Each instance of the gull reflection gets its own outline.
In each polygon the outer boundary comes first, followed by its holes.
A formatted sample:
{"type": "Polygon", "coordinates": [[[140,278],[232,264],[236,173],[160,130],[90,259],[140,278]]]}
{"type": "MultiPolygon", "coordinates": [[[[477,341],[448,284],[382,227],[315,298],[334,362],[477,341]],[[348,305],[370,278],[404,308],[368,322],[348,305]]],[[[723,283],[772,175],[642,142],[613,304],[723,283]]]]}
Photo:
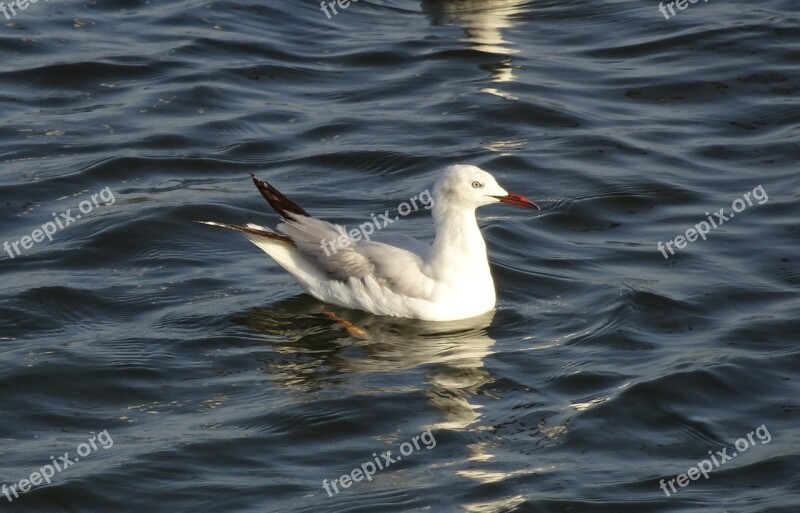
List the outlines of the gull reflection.
{"type": "MultiPolygon", "coordinates": [[[[429,427],[436,429],[464,429],[480,420],[480,406],[470,402],[481,386],[491,381],[491,375],[484,367],[484,358],[490,354],[495,341],[488,335],[487,330],[494,316],[494,311],[465,321],[434,322],[374,316],[366,313],[323,305],[309,296],[302,295],[280,302],[273,307],[253,309],[242,321],[254,331],[274,336],[273,347],[281,357],[269,363],[266,370],[279,385],[311,392],[357,376],[378,373],[419,372],[424,377],[413,385],[423,387],[429,403],[440,412],[439,421],[429,427]],[[340,324],[323,315],[324,308],[367,332],[363,338],[349,337],[340,324]]],[[[399,386],[388,384],[384,391],[402,390],[399,386]]]]}
{"type": "MultiPolygon", "coordinates": [[[[532,464],[523,468],[494,460],[500,438],[493,434],[494,428],[482,415],[474,397],[494,378],[485,367],[485,358],[491,354],[496,341],[488,334],[495,312],[463,321],[437,322],[381,317],[322,304],[308,295],[299,295],[269,307],[250,310],[242,320],[251,329],[271,338],[270,344],[277,355],[264,368],[279,386],[310,393],[339,384],[357,383],[359,393],[404,394],[421,390],[438,415],[435,423],[428,425],[431,429],[466,430],[473,434],[468,436],[465,459],[446,464],[443,468],[464,479],[490,485],[512,479],[524,478],[553,470],[532,464]],[[356,338],[347,334],[346,325],[325,315],[326,311],[366,331],[363,337],[356,338]]],[[[466,498],[459,506],[461,510],[476,513],[514,510],[526,502],[521,495],[511,494],[488,501],[471,502],[466,498]]]]}
{"type": "Polygon", "coordinates": [[[492,80],[496,82],[505,82],[514,80],[512,61],[511,56],[520,52],[504,39],[502,30],[513,26],[513,18],[522,12],[525,5],[530,3],[530,0],[422,0],[422,10],[431,18],[433,25],[453,25],[461,27],[466,35],[465,41],[476,51],[506,56],[499,61],[485,67],[492,75],[492,80]]]}

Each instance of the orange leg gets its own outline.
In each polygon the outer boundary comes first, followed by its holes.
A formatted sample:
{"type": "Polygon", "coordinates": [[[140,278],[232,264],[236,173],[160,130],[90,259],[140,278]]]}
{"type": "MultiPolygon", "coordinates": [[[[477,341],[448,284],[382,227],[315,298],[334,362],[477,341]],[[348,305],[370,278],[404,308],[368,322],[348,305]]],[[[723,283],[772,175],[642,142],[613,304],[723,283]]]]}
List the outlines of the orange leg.
{"type": "Polygon", "coordinates": [[[360,339],[364,339],[368,338],[367,333],[364,329],[360,328],[343,318],[333,313],[323,309],[322,312],[324,316],[335,321],[336,323],[340,324],[349,335],[360,339]]]}

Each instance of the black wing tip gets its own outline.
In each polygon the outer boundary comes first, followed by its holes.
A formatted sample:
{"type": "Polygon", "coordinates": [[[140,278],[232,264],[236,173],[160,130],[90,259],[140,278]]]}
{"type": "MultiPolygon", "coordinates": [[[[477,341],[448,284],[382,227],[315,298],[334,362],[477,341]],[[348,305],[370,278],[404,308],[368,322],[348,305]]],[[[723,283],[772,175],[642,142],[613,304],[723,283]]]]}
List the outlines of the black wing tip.
{"type": "Polygon", "coordinates": [[[267,182],[260,179],[251,173],[253,182],[261,194],[275,211],[284,218],[290,218],[297,215],[311,217],[307,212],[267,182]]]}
{"type": "Polygon", "coordinates": [[[264,237],[293,245],[295,245],[292,239],[285,235],[265,230],[258,229],[247,226],[235,225],[211,221],[194,221],[195,223],[224,228],[242,233],[264,237]]]}

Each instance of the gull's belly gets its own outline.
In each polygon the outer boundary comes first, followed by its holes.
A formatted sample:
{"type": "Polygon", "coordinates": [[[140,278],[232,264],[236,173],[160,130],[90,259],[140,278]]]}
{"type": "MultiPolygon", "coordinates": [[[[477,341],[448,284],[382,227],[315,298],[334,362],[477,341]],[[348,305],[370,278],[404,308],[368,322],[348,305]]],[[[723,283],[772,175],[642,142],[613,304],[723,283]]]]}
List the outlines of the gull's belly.
{"type": "Polygon", "coordinates": [[[496,295],[491,275],[477,277],[472,275],[470,279],[451,280],[437,285],[430,299],[435,316],[441,320],[462,319],[482,314],[494,308],[496,301],[496,295]]]}

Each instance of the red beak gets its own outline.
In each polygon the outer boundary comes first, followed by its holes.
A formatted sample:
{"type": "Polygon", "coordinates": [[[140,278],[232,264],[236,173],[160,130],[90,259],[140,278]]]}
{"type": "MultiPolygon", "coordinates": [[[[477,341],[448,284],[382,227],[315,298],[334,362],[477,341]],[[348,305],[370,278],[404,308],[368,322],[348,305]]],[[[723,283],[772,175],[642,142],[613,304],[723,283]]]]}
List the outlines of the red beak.
{"type": "Polygon", "coordinates": [[[501,202],[512,205],[528,208],[534,208],[540,211],[540,208],[537,204],[523,196],[514,194],[509,194],[506,196],[493,196],[501,202]]]}

